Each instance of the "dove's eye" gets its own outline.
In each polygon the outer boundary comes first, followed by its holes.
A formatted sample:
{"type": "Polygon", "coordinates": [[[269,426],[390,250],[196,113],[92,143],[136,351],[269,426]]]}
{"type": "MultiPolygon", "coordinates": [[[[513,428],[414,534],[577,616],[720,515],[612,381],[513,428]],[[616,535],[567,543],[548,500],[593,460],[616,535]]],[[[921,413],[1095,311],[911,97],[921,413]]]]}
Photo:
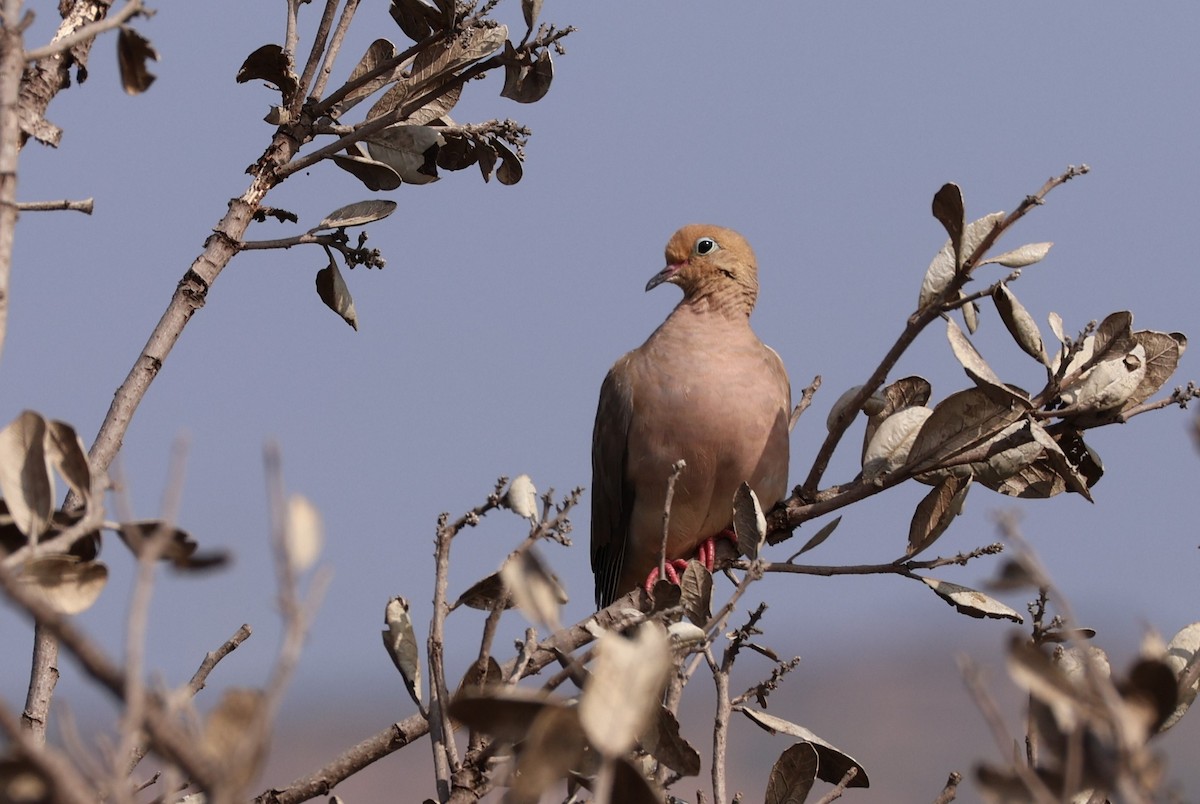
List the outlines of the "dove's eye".
{"type": "Polygon", "coordinates": [[[717,250],[719,247],[716,241],[709,237],[701,237],[696,242],[694,246],[694,253],[701,256],[709,254],[717,250]]]}

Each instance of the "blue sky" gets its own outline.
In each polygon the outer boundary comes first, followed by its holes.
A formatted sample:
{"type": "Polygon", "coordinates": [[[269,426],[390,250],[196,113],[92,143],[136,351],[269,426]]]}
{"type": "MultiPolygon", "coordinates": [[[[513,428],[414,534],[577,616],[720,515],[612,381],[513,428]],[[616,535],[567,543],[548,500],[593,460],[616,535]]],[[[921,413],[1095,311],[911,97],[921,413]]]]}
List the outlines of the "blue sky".
{"type": "MultiPolygon", "coordinates": [[[[480,503],[498,475],[530,474],[540,490],[590,484],[590,432],[600,382],[614,359],[643,340],[678,300],[672,287],[642,294],[670,234],[683,223],[709,221],[741,230],[758,253],[762,290],[754,327],[782,356],[797,391],[820,373],[825,386],[793,435],[793,481],[800,481],[824,435],[825,413],[841,391],[864,380],[913,312],[923,271],[945,237],[928,204],[942,182],[959,183],[971,217],[1014,206],[1069,164],[1088,163],[1093,173],[1057,190],[1001,243],[1056,242],[1046,261],[1028,270],[1013,289],[1042,324],[1052,309],[1074,330],[1115,310],[1132,309],[1136,327],[1197,333],[1194,224],[1199,197],[1197,6],[1087,3],[562,3],[549,0],[543,19],[576,26],[548,97],[531,107],[499,99],[500,76],[471,84],[453,115],[460,123],[510,116],[534,128],[522,183],[483,185],[473,169],[388,194],[400,209],[368,230],[389,266],[347,273],[361,323],[357,334],[322,307],[313,290],[320,249],[242,254],[222,275],[148,394],[125,441],[120,463],[139,517],[157,514],[173,441],[187,438],[189,459],[181,522],[201,543],[235,550],[234,569],[201,579],[164,578],[155,599],[149,663],[175,684],[243,621],[256,635],[218,670],[214,686],[262,680],[278,636],[268,569],[263,441],[281,444],[288,488],[307,495],[323,513],[332,581],[286,711],[298,719],[317,698],[363,709],[380,697],[392,708],[364,719],[363,736],[410,712],[377,634],[388,597],[409,596],[420,626],[428,619],[435,517],[480,503]]],[[[182,275],[272,133],[262,119],[275,95],[263,86],[232,81],[245,54],[283,36],[282,3],[162,4],[153,20],[136,24],[162,54],[151,91],[133,99],[119,91],[110,39],[94,50],[89,81],[59,96],[48,116],[67,131],[58,151],[30,145],[21,156],[20,199],[95,196],[95,215],[26,213],[18,230],[9,331],[0,374],[0,421],[28,407],[75,424],[87,442],[182,275]]],[[[1123,664],[1147,625],[1169,635],[1197,616],[1196,457],[1184,412],[1165,410],[1091,436],[1107,467],[1091,505],[1074,495],[1023,503],[974,489],[963,516],[936,547],[944,554],[994,541],[993,513],[1018,509],[1028,537],[1082,619],[1123,664]]],[[[980,720],[956,686],[953,657],[962,648],[995,661],[1008,626],[962,618],[920,585],[894,578],[840,579],[774,577],[758,587],[772,606],[767,641],[820,674],[879,664],[874,684],[889,687],[888,654],[919,651],[962,699],[958,718],[980,720]]],[[[810,556],[815,564],[889,561],[903,551],[911,511],[926,489],[897,488],[847,512],[837,535],[810,556]]],[[[374,196],[343,171],[322,163],[287,180],[267,201],[300,214],[301,227],[258,224],[251,238],[280,237],[314,225],[333,208],[374,196]]],[[[793,717],[872,765],[859,740],[864,719],[903,723],[915,733],[931,724],[905,708],[860,710],[845,700],[817,726],[804,719],[818,694],[797,677],[793,717]]],[[[524,531],[519,520],[502,511],[458,542],[450,594],[496,568],[524,531]]],[[[935,325],[894,373],[926,376],[937,400],[969,384],[935,325]]],[[[567,619],[581,619],[591,608],[586,494],[571,549],[544,550],[572,594],[567,619]]],[[[114,576],[102,601],[81,619],[117,652],[132,563],[115,541],[104,552],[114,576]]],[[[1005,379],[1032,386],[1039,374],[987,309],[977,344],[1005,379]]],[[[379,1],[365,5],[335,75],[344,76],[373,37],[403,40],[379,1]]],[[[0,670],[5,699],[24,699],[26,627],[4,610],[0,627],[10,648],[0,670]]],[[[934,794],[948,770],[995,751],[985,738],[912,773],[934,794]]],[[[458,662],[475,650],[479,619],[459,617],[458,662]]],[[[978,585],[995,566],[982,561],[940,577],[978,585]]],[[[857,470],[853,446],[839,454],[827,479],[848,481],[857,470]]],[[[65,672],[61,696],[86,709],[84,684],[65,672]]],[[[40,8],[31,43],[46,35],[53,11],[40,8]]],[[[521,23],[517,2],[498,11],[515,30],[521,23]]],[[[1171,772],[1200,787],[1195,771],[1177,761],[1171,772]]],[[[1172,385],[1196,376],[1189,353],[1172,385]]],[[[306,5],[301,23],[310,31],[317,9],[306,5]]]]}

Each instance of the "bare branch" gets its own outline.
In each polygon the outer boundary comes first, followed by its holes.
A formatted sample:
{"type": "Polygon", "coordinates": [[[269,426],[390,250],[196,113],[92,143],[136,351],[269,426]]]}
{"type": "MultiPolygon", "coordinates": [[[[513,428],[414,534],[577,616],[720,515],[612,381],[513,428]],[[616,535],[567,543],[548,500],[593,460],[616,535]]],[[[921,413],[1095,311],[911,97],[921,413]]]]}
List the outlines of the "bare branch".
{"type": "Polygon", "coordinates": [[[79,201],[66,199],[51,201],[19,202],[15,205],[19,211],[77,211],[91,216],[94,206],[94,201],[91,197],[79,201]]]}
{"type": "Polygon", "coordinates": [[[78,45],[94,38],[105,32],[121,27],[125,22],[137,15],[150,16],[154,13],[145,9],[142,0],[129,0],[117,13],[78,28],[68,35],[56,38],[49,44],[24,52],[24,61],[33,62],[63,53],[78,45]]]}

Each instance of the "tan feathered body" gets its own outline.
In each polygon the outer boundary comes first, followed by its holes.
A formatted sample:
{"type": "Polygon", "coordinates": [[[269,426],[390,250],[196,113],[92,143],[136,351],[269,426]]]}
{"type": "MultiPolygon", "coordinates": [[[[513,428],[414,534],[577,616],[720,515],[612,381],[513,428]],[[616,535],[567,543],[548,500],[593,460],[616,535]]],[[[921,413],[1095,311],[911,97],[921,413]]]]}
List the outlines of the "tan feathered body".
{"type": "Polygon", "coordinates": [[[747,242],[734,231],[715,226],[691,225],[674,234],[666,249],[667,268],[650,281],[647,290],[665,282],[680,285],[685,297],[646,342],[617,361],[603,382],[593,438],[592,559],[598,607],[638,586],[658,564],[666,488],[673,463],[681,457],[687,464],[675,488],[666,558],[691,558],[699,544],[731,524],[733,494],[743,481],[749,482],[765,509],[775,504],[786,492],[789,449],[787,424],[791,405],[788,378],[778,354],[760,342],[748,323],[758,292],[756,260],[747,242]]]}

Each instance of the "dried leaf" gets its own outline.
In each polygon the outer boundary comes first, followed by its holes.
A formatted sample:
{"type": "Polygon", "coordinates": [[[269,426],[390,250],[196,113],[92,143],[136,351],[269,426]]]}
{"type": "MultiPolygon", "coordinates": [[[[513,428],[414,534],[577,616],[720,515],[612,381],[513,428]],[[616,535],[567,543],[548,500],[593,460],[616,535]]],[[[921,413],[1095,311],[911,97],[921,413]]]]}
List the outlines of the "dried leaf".
{"type": "Polygon", "coordinates": [[[648,727],[659,708],[659,702],[671,668],[671,649],[664,630],[654,622],[643,622],[630,639],[610,631],[602,635],[596,644],[596,658],[578,706],[579,719],[591,745],[605,757],[612,758],[625,754],[648,727]]]}
{"type": "Polygon", "coordinates": [[[1141,384],[1146,372],[1146,354],[1144,346],[1136,343],[1128,353],[1095,363],[1080,375],[1076,381],[1061,391],[1060,396],[1065,406],[1059,411],[1062,415],[1108,411],[1121,407],[1130,399],[1141,384]]]}
{"type": "Polygon", "coordinates": [[[1124,704],[1120,713],[1124,727],[1122,731],[1127,740],[1135,736],[1142,742],[1161,730],[1172,716],[1177,706],[1178,692],[1175,674],[1169,666],[1159,659],[1143,658],[1135,662],[1126,679],[1116,686],[1124,704]]]}
{"type": "Polygon", "coordinates": [[[816,778],[819,767],[818,756],[815,748],[809,742],[798,742],[786,749],[772,767],[768,782],[765,801],[769,804],[803,804],[809,793],[816,778]]]}
{"type": "Polygon", "coordinates": [[[1000,399],[1012,398],[1029,407],[1029,401],[1004,383],[994,372],[952,318],[947,318],[947,336],[954,354],[970,378],[987,393],[1000,399]]]}
{"type": "Polygon", "coordinates": [[[483,659],[478,659],[472,663],[460,681],[456,691],[456,695],[464,693],[477,693],[504,683],[505,677],[502,669],[494,658],[490,655],[483,659]]]}
{"type": "Polygon", "coordinates": [[[419,707],[422,701],[422,689],[419,647],[415,634],[407,600],[403,597],[397,596],[388,601],[385,610],[385,623],[388,627],[381,632],[385,647],[394,664],[401,674],[410,696],[419,707]]]}
{"type": "Polygon", "coordinates": [[[485,142],[480,142],[476,144],[476,156],[478,165],[483,179],[485,183],[489,182],[497,159],[497,154],[494,148],[489,144],[485,142]]]}
{"type": "Polygon", "coordinates": [[[81,439],[71,425],[57,420],[47,420],[44,444],[46,460],[67,482],[72,491],[86,504],[90,504],[92,499],[91,486],[91,475],[86,449],[81,439]]]}
{"type": "Polygon", "coordinates": [[[678,720],[669,710],[660,705],[657,709],[657,716],[654,720],[651,728],[647,730],[641,741],[644,749],[661,763],[682,776],[697,776],[701,768],[701,759],[697,750],[682,737],[678,720]]]}
{"type": "Polygon", "coordinates": [[[442,26],[441,17],[437,10],[421,0],[392,0],[389,10],[390,14],[406,36],[415,42],[420,42],[431,34],[435,29],[440,30],[442,26]]]}
{"type": "Polygon", "coordinates": [[[459,135],[446,135],[444,145],[439,148],[437,158],[438,167],[448,170],[461,170],[476,163],[477,155],[474,142],[470,138],[459,135]]]}
{"type": "Polygon", "coordinates": [[[908,407],[925,406],[931,397],[932,389],[928,381],[918,376],[909,376],[898,380],[883,388],[864,403],[864,411],[869,415],[864,435],[863,446],[864,453],[879,425],[896,411],[908,407]]]}
{"type": "Polygon", "coordinates": [[[946,475],[922,500],[918,505],[911,520],[906,555],[911,558],[926,549],[943,534],[956,516],[960,513],[971,483],[971,478],[954,475],[946,475]]]}
{"type": "Polygon", "coordinates": [[[523,740],[535,718],[547,707],[563,707],[562,703],[551,699],[547,693],[539,690],[506,686],[502,687],[489,687],[481,691],[465,691],[455,696],[448,709],[450,716],[472,730],[491,735],[499,742],[511,744],[523,740]]]}
{"type": "Polygon", "coordinates": [[[141,557],[153,539],[162,539],[163,543],[159,547],[158,560],[169,561],[176,570],[205,570],[223,566],[230,561],[227,551],[216,550],[200,552],[197,543],[187,532],[161,520],[142,520],[119,523],[117,532],[123,542],[135,556],[141,557]]]}
{"type": "Polygon", "coordinates": [[[1039,424],[1035,422],[1030,422],[1030,432],[1035,442],[1043,448],[1044,458],[1052,469],[1063,479],[1067,488],[1085,497],[1089,502],[1093,501],[1088,488],[1088,484],[1086,480],[1071,462],[1056,440],[1039,424]]]}
{"type": "Polygon", "coordinates": [[[706,642],[707,638],[706,631],[689,621],[681,621],[672,624],[666,628],[674,649],[687,651],[706,642]]]}
{"type": "Polygon", "coordinates": [[[536,804],[547,790],[573,770],[579,769],[587,753],[587,740],[581,727],[579,714],[575,709],[558,706],[546,706],[533,719],[521,746],[507,799],[514,804],[525,802],[536,804]]]}
{"type": "MultiPolygon", "coordinates": [[[[846,390],[835,402],[832,406],[826,420],[826,425],[827,431],[832,432],[839,418],[849,413],[849,405],[852,400],[862,389],[863,385],[857,385],[846,390]]],[[[849,415],[847,424],[853,421],[859,410],[855,410],[852,414],[849,415]]],[[[868,402],[864,399],[863,406],[868,402]]]]}
{"type": "Polygon", "coordinates": [[[1129,352],[1134,346],[1131,329],[1133,317],[1129,311],[1119,311],[1109,314],[1100,324],[1095,331],[1092,353],[1087,363],[1081,367],[1085,369],[1103,360],[1115,359],[1129,352]]]}
{"type": "Polygon", "coordinates": [[[977,618],[1007,619],[1017,623],[1023,623],[1023,617],[1014,610],[991,597],[971,588],[928,577],[922,577],[921,580],[943,599],[957,609],[960,613],[977,618]]]}
{"type": "MultiPolygon", "coordinates": [[[[975,334],[979,326],[979,315],[980,309],[976,301],[971,301],[962,305],[960,309],[968,334],[975,334]]],[[[960,290],[960,300],[965,295],[960,290]]]]}
{"type": "Polygon", "coordinates": [[[496,173],[497,180],[503,185],[510,186],[519,182],[523,175],[521,159],[501,141],[493,138],[491,143],[500,156],[501,163],[496,173]]]}
{"type": "Polygon", "coordinates": [[[818,546],[830,536],[838,526],[842,519],[842,515],[839,516],[822,526],[801,548],[796,555],[802,554],[818,546]]]}
{"type": "Polygon", "coordinates": [[[536,525],[540,520],[538,505],[537,491],[529,475],[522,474],[514,478],[506,492],[505,501],[505,506],[519,516],[529,520],[536,525]]]}
{"type": "Polygon", "coordinates": [[[324,541],[323,527],[319,511],[308,499],[298,494],[294,494],[288,499],[287,524],[284,534],[284,545],[290,565],[294,571],[302,572],[312,567],[320,554],[324,541]]]}
{"type": "Polygon", "coordinates": [[[298,78],[294,72],[290,61],[280,45],[268,44],[257,49],[248,56],[239,69],[236,78],[237,83],[244,83],[254,80],[267,81],[280,89],[286,107],[299,89],[298,78]]]}
{"type": "Polygon", "coordinates": [[[265,760],[267,752],[266,736],[269,732],[264,721],[268,716],[266,695],[258,689],[231,688],[225,691],[217,705],[208,715],[200,743],[201,749],[214,761],[221,765],[223,781],[234,790],[242,790],[255,780],[265,760]]]}
{"type": "Polygon", "coordinates": [[[159,61],[159,55],[149,40],[127,26],[121,26],[118,36],[117,49],[119,71],[123,87],[127,94],[136,95],[146,91],[154,81],[156,77],[148,71],[146,64],[148,60],[159,61]]]}
{"type": "Polygon", "coordinates": [[[1045,365],[1050,365],[1037,323],[1006,285],[1000,284],[993,294],[993,300],[1004,324],[1018,345],[1024,352],[1045,365]]]}
{"type": "Polygon", "coordinates": [[[648,777],[649,768],[637,766],[626,757],[619,757],[614,762],[614,769],[611,802],[621,802],[621,804],[661,804],[664,800],[664,793],[655,786],[648,777]]]}
{"type": "Polygon", "coordinates": [[[44,418],[34,411],[25,410],[0,431],[0,489],[17,528],[34,542],[49,528],[54,507],[55,490],[53,477],[50,472],[45,448],[47,427],[44,418]]]}
{"type": "Polygon", "coordinates": [[[390,200],[365,200],[341,207],[328,214],[317,226],[309,230],[310,233],[326,230],[364,225],[388,217],[397,207],[397,203],[390,200]]]}
{"type": "Polygon", "coordinates": [[[536,25],[542,10],[543,0],[521,0],[521,5],[522,11],[527,27],[527,32],[525,36],[527,38],[531,35],[536,25]]]}
{"type": "Polygon", "coordinates": [[[358,320],[352,297],[337,265],[331,262],[328,266],[319,270],[316,276],[316,288],[319,296],[324,303],[357,331],[358,327],[358,320]]]}
{"type": "Polygon", "coordinates": [[[1143,348],[1145,355],[1145,372],[1137,387],[1122,407],[1122,411],[1127,411],[1147,400],[1163,386],[1176,370],[1180,356],[1186,347],[1186,338],[1178,333],[1167,334],[1160,332],[1143,330],[1132,333],[1132,337],[1135,343],[1143,348]]]}
{"type": "Polygon", "coordinates": [[[964,451],[990,440],[1010,425],[1025,415],[1025,408],[1014,401],[999,402],[981,388],[970,388],[951,395],[938,404],[924,422],[908,453],[908,464],[917,467],[935,468],[964,451]]]}
{"type": "Polygon", "coordinates": [[[500,569],[500,577],[516,605],[528,620],[556,630],[560,627],[559,607],[568,602],[567,596],[558,580],[537,555],[533,548],[513,553],[500,569]]]}
{"type": "Polygon", "coordinates": [[[66,615],[79,614],[92,606],[103,590],[108,578],[108,571],[104,564],[94,561],[82,561],[72,555],[46,555],[31,559],[23,565],[19,578],[30,593],[56,612],[66,615]]]}
{"type": "Polygon", "coordinates": [[[911,449],[918,434],[932,414],[932,410],[923,406],[915,406],[899,410],[886,418],[876,429],[864,453],[863,460],[863,479],[871,481],[878,479],[909,462],[911,449]]]}
{"type": "Polygon", "coordinates": [[[964,263],[975,251],[983,241],[1004,218],[1004,212],[996,212],[968,224],[964,229],[960,248],[956,248],[952,240],[947,241],[932,260],[923,279],[918,302],[918,309],[922,310],[935,300],[940,297],[962,268],[964,263]]]}
{"type": "Polygon", "coordinates": [[[744,480],[735,492],[733,499],[733,527],[737,538],[738,552],[753,560],[757,558],[766,534],[766,520],[756,494],[744,480]]]}
{"type": "Polygon", "coordinates": [[[385,164],[394,170],[404,182],[411,184],[425,184],[437,180],[436,165],[437,148],[444,141],[436,128],[422,125],[399,124],[386,128],[364,140],[371,160],[385,164]]]}
{"type": "Polygon", "coordinates": [[[500,96],[525,104],[534,103],[542,99],[548,92],[553,80],[554,71],[552,58],[549,49],[543,49],[534,60],[531,55],[517,54],[506,46],[505,79],[500,96]]]}
{"type": "Polygon", "coordinates": [[[1038,242],[1024,245],[1016,249],[980,261],[979,265],[990,264],[997,264],[1012,268],[1022,268],[1039,262],[1045,257],[1052,246],[1053,242],[1038,242]]]}
{"type": "Polygon", "coordinates": [[[1048,315],[1048,322],[1053,333],[1060,343],[1065,343],[1066,339],[1061,316],[1057,313],[1052,311],[1048,315]]]}
{"type": "Polygon", "coordinates": [[[380,162],[361,156],[335,154],[329,158],[339,167],[355,176],[371,191],[389,191],[398,188],[402,183],[399,174],[389,166],[380,162]]]}
{"type": "Polygon", "coordinates": [[[699,626],[706,625],[711,616],[711,600],[713,588],[712,574],[699,561],[689,560],[686,568],[680,579],[681,604],[687,619],[699,626]]]}
{"type": "MultiPolygon", "coordinates": [[[[1188,666],[1200,660],[1196,657],[1200,652],[1200,621],[1186,626],[1174,635],[1166,647],[1166,653],[1163,660],[1174,674],[1178,682],[1182,682],[1184,673],[1188,666]]],[[[1160,731],[1168,730],[1179,721],[1193,703],[1200,688],[1200,680],[1186,689],[1180,690],[1178,700],[1174,709],[1161,726],[1160,731]]]]}
{"type": "Polygon", "coordinates": [[[935,195],[932,202],[932,214],[946,229],[952,249],[956,253],[960,251],[964,230],[966,225],[965,216],[965,205],[961,190],[955,183],[947,183],[940,188],[935,195]]]}
{"type": "Polygon", "coordinates": [[[856,768],[857,774],[847,786],[865,788],[869,787],[869,779],[863,766],[855,759],[803,727],[759,710],[743,707],[735,707],[744,713],[750,720],[771,733],[783,733],[810,744],[817,751],[819,762],[817,778],[832,784],[837,784],[851,767],[856,768]]]}
{"type": "Polygon", "coordinates": [[[514,604],[503,583],[498,572],[492,574],[477,582],[460,595],[457,601],[453,604],[452,609],[464,605],[477,610],[490,611],[497,607],[505,609],[513,608],[514,604]]]}
{"type": "MultiPolygon", "coordinates": [[[[358,80],[384,63],[394,59],[397,54],[394,44],[386,39],[380,38],[373,41],[348,78],[347,84],[358,80]]],[[[348,93],[338,105],[339,115],[387,84],[399,77],[401,67],[397,67],[370,80],[358,88],[348,93]]]]}

